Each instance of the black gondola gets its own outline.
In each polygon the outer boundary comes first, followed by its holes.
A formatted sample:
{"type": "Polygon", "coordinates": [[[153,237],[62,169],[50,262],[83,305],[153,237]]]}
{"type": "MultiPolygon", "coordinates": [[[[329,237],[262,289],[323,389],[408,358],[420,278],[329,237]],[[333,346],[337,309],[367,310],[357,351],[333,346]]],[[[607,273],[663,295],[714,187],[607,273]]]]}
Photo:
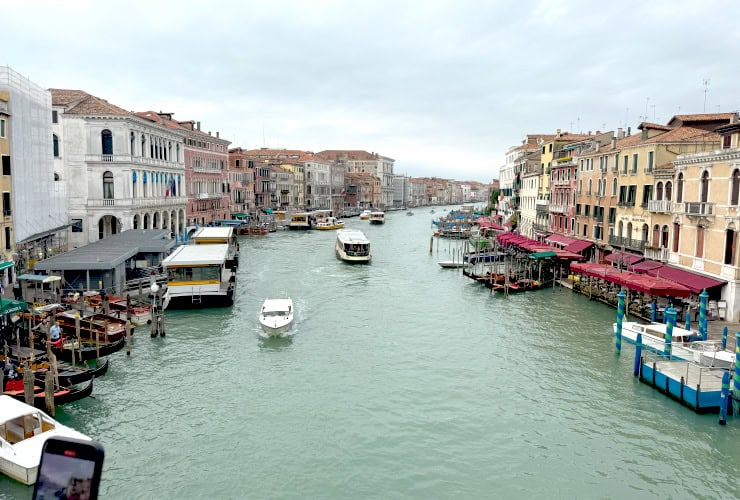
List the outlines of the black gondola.
{"type": "Polygon", "coordinates": [[[73,343],[69,340],[55,345],[52,349],[57,358],[61,360],[68,361],[72,361],[72,347],[74,344],[75,357],[75,361],[86,361],[94,359],[99,355],[101,358],[119,351],[125,346],[125,337],[114,342],[108,343],[101,342],[98,350],[94,342],[83,341],[73,343]]]}
{"type": "MultiPolygon", "coordinates": [[[[93,389],[93,379],[83,386],[65,387],[56,387],[54,394],[54,405],[56,406],[80,400],[90,395],[93,389]]],[[[22,379],[17,381],[9,381],[6,385],[6,390],[4,394],[9,395],[18,400],[25,402],[22,379]]],[[[43,388],[36,386],[34,394],[34,406],[39,409],[44,410],[46,409],[45,393],[43,388]]]]}

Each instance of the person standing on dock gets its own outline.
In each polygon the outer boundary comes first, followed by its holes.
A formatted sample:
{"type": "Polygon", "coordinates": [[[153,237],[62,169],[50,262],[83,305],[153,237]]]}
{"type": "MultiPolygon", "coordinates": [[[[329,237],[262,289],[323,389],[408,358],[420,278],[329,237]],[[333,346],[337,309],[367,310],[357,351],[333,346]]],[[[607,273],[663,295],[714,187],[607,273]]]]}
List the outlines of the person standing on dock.
{"type": "Polygon", "coordinates": [[[49,332],[50,334],[50,339],[53,343],[54,342],[58,341],[60,338],[60,328],[58,322],[55,320],[52,325],[49,332]]]}

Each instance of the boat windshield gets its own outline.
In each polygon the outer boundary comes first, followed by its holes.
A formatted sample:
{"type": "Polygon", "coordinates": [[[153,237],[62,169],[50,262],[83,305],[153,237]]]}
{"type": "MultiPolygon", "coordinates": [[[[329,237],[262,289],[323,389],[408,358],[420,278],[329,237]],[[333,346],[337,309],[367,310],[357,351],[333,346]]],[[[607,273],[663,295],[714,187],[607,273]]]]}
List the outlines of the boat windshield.
{"type": "Polygon", "coordinates": [[[42,417],[40,413],[31,413],[10,420],[0,427],[0,437],[12,444],[14,444],[54,428],[53,423],[42,417]]]}
{"type": "Polygon", "coordinates": [[[271,317],[286,316],[288,313],[288,311],[265,311],[264,313],[263,311],[263,316],[267,317],[271,317]]]}

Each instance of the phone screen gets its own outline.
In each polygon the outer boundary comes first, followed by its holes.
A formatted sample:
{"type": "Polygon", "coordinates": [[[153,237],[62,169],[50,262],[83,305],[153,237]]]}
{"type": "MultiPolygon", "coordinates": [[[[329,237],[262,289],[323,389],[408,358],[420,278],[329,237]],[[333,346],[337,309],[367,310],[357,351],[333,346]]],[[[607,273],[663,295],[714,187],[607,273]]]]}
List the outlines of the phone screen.
{"type": "Polygon", "coordinates": [[[34,500],[56,499],[63,499],[88,500],[97,498],[98,489],[103,458],[103,451],[99,444],[91,441],[66,440],[51,438],[45,444],[41,459],[34,491],[34,500]]]}

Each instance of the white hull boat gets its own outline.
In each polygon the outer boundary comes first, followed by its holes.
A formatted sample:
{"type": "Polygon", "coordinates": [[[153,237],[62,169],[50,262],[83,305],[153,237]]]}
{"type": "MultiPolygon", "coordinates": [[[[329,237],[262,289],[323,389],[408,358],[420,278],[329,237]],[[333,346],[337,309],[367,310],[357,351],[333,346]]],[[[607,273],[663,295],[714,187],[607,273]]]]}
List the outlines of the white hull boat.
{"type": "Polygon", "coordinates": [[[42,411],[6,395],[0,395],[0,472],[24,484],[30,485],[35,484],[43,446],[46,440],[52,437],[64,438],[65,437],[90,440],[87,436],[57,422],[42,411]]]}
{"type": "Polygon", "coordinates": [[[341,229],[337,231],[337,237],[335,245],[335,250],[336,254],[342,261],[350,263],[368,263],[371,261],[370,246],[370,242],[361,231],[350,229],[341,229]]]}
{"type": "Polygon", "coordinates": [[[438,265],[443,268],[460,268],[464,267],[468,264],[463,262],[457,261],[440,261],[439,260],[438,265]]]}
{"type": "Polygon", "coordinates": [[[278,336],[287,332],[291,329],[294,318],[294,311],[292,299],[288,298],[281,298],[271,299],[267,298],[264,302],[261,309],[259,321],[264,332],[269,336],[278,336]]]}
{"type": "MultiPolygon", "coordinates": [[[[721,344],[714,341],[700,341],[695,340],[697,336],[694,332],[675,326],[672,331],[671,348],[671,358],[693,362],[703,366],[709,366],[725,368],[734,366],[735,358],[734,353],[721,349],[721,344]]],[[[638,333],[642,334],[642,347],[653,352],[661,353],[665,352],[666,345],[665,340],[667,325],[662,323],[643,324],[636,322],[622,322],[622,338],[631,343],[636,343],[638,333]]],[[[616,334],[616,322],[612,326],[616,334]]]]}

